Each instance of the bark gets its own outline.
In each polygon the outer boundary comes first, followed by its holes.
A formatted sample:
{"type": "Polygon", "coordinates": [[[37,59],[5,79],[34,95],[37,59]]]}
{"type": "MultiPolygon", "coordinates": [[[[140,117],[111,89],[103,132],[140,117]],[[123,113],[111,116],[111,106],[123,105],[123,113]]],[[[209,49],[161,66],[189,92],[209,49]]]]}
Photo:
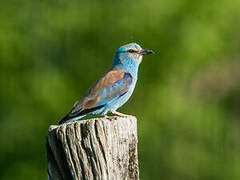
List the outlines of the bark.
{"type": "Polygon", "coordinates": [[[83,120],[71,123],[64,124],[57,126],[50,126],[48,131],[47,142],[47,164],[48,168],[47,175],[49,180],[72,180],[96,180],[139,180],[139,174],[137,152],[137,121],[135,117],[131,116],[123,117],[113,116],[106,118],[98,118],[83,120]]]}

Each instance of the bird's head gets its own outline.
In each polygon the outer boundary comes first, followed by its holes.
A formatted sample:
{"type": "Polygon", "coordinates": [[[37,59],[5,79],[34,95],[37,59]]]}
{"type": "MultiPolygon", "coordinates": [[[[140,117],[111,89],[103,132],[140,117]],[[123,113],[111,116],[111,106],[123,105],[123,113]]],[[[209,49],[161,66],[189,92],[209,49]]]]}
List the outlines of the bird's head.
{"type": "Polygon", "coordinates": [[[146,49],[142,48],[141,47],[141,46],[135,43],[130,43],[120,47],[115,53],[113,64],[114,65],[112,66],[122,64],[120,65],[127,66],[136,65],[138,66],[141,62],[144,55],[155,53],[151,50],[146,49]]]}

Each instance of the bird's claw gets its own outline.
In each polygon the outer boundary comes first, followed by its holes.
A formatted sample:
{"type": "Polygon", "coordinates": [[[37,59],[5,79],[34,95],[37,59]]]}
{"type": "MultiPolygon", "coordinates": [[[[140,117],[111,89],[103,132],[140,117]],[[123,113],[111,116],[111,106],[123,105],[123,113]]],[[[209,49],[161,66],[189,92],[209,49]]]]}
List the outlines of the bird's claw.
{"type": "Polygon", "coordinates": [[[104,115],[104,118],[108,119],[109,117],[110,116],[104,115]]]}
{"type": "Polygon", "coordinates": [[[128,115],[115,111],[112,112],[112,113],[118,116],[123,117],[127,117],[128,115]]]}

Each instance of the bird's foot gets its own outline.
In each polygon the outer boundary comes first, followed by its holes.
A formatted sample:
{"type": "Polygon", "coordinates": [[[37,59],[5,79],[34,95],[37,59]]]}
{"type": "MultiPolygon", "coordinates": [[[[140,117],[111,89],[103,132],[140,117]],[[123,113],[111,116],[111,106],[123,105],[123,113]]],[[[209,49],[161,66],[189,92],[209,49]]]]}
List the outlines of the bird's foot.
{"type": "Polygon", "coordinates": [[[104,115],[104,118],[108,119],[109,117],[110,116],[104,115]]]}
{"type": "Polygon", "coordinates": [[[112,113],[121,117],[127,117],[128,115],[115,111],[112,111],[112,113]]]}
{"type": "Polygon", "coordinates": [[[110,120],[112,119],[111,116],[104,115],[104,118],[110,120]]]}

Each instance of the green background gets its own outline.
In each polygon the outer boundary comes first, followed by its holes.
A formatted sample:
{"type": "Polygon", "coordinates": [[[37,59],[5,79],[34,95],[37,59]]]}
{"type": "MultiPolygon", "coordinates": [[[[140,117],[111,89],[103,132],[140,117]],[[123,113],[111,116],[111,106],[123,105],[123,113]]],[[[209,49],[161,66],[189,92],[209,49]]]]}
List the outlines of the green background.
{"type": "Polygon", "coordinates": [[[140,67],[139,74],[139,79],[134,93],[130,100],[121,108],[119,112],[135,115],[138,119],[140,177],[144,180],[162,179],[175,180],[240,180],[240,63],[239,59],[240,37],[240,0],[213,0],[209,1],[177,0],[142,0],[100,1],[54,0],[50,1],[44,0],[39,1],[27,0],[2,0],[0,7],[0,157],[0,178],[5,180],[46,179],[46,163],[45,142],[48,126],[56,123],[68,112],[75,101],[82,96],[89,86],[110,67],[115,49],[127,43],[135,42],[146,48],[154,50],[156,54],[145,57],[140,67]]]}

